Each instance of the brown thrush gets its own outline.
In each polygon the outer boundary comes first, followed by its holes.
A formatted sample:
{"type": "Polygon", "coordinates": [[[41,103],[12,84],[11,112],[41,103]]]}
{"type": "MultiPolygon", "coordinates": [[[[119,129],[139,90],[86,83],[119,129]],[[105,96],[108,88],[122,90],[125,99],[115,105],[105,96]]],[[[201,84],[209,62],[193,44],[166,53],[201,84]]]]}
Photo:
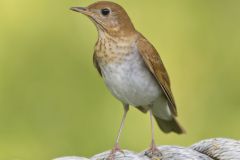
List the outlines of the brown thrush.
{"type": "Polygon", "coordinates": [[[140,33],[135,29],[126,11],[119,5],[113,2],[99,1],[87,7],[72,7],[71,10],[79,12],[89,17],[95,25],[98,31],[98,40],[95,46],[93,57],[93,62],[99,73],[102,77],[106,85],[110,91],[116,98],[122,102],[124,109],[124,113],[121,124],[116,141],[115,145],[109,158],[114,157],[115,151],[121,151],[119,147],[119,138],[123,127],[127,112],[130,104],[144,113],[148,111],[150,112],[150,116],[152,132],[152,140],[149,152],[154,154],[158,152],[154,140],[154,133],[152,117],[153,116],[161,130],[166,133],[173,132],[180,134],[184,132],[184,129],[180,126],[175,118],[177,116],[176,105],[171,91],[169,77],[161,59],[157,51],[151,43],[140,33]]]}

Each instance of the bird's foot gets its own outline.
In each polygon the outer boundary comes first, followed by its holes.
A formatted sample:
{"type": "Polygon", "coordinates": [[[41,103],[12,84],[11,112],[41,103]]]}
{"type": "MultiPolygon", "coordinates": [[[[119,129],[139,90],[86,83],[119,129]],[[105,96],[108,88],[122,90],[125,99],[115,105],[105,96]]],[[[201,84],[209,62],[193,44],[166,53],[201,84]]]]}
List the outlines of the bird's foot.
{"type": "Polygon", "coordinates": [[[120,153],[124,154],[124,151],[120,148],[119,144],[115,144],[114,148],[112,149],[109,155],[106,159],[107,160],[115,160],[115,154],[118,152],[122,152],[120,153]]]}
{"type": "Polygon", "coordinates": [[[162,158],[162,154],[155,144],[154,141],[151,143],[150,149],[146,151],[145,150],[145,155],[150,158],[154,160],[161,160],[162,158]]]}

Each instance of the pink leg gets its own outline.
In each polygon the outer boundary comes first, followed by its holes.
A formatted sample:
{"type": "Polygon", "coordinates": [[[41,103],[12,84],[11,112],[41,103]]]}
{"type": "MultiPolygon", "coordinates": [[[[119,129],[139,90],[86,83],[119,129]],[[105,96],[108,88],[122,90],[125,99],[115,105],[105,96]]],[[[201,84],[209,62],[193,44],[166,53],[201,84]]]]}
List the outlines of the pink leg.
{"type": "Polygon", "coordinates": [[[151,158],[155,157],[159,158],[163,156],[162,155],[158,148],[157,147],[155,143],[154,136],[154,125],[152,115],[152,110],[150,110],[150,114],[151,128],[152,139],[151,142],[150,149],[145,152],[145,156],[146,155],[151,158]]]}
{"type": "Polygon", "coordinates": [[[129,109],[129,106],[128,105],[124,105],[124,114],[122,119],[120,128],[118,132],[118,134],[114,147],[111,152],[107,159],[108,160],[114,160],[115,158],[115,154],[116,152],[120,152],[124,154],[124,153],[121,149],[119,145],[119,141],[122,130],[124,126],[125,121],[127,113],[129,109]]]}

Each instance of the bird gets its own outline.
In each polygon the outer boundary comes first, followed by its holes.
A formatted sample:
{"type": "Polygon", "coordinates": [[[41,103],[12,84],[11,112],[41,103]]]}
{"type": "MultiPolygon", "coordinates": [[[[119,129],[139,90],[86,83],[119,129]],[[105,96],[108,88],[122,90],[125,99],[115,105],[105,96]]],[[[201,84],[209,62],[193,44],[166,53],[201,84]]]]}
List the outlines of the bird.
{"type": "Polygon", "coordinates": [[[109,156],[109,159],[114,159],[114,154],[119,151],[122,151],[119,145],[119,140],[130,105],[144,113],[150,112],[151,132],[152,137],[150,147],[147,153],[156,154],[161,154],[157,148],[154,137],[154,124],[153,117],[154,117],[160,129],[166,133],[174,132],[178,134],[185,133],[185,130],[181,126],[176,119],[177,115],[176,104],[171,90],[169,77],[165,67],[156,49],[141,33],[136,30],[131,20],[126,11],[123,7],[116,3],[108,1],[98,1],[86,7],[70,7],[71,10],[84,14],[94,23],[98,32],[98,39],[94,48],[93,59],[93,63],[103,80],[106,86],[114,97],[118,99],[123,104],[124,112],[121,123],[115,143],[115,144],[109,156]]]}

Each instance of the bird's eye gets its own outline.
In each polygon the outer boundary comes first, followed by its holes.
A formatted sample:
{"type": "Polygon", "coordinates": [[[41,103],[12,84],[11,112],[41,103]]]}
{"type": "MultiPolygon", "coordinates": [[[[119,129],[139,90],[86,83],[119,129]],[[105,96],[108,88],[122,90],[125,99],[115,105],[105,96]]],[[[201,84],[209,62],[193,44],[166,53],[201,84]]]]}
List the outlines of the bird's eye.
{"type": "Polygon", "coordinates": [[[110,14],[110,10],[106,8],[102,9],[101,10],[101,14],[105,16],[109,15],[110,14]]]}

